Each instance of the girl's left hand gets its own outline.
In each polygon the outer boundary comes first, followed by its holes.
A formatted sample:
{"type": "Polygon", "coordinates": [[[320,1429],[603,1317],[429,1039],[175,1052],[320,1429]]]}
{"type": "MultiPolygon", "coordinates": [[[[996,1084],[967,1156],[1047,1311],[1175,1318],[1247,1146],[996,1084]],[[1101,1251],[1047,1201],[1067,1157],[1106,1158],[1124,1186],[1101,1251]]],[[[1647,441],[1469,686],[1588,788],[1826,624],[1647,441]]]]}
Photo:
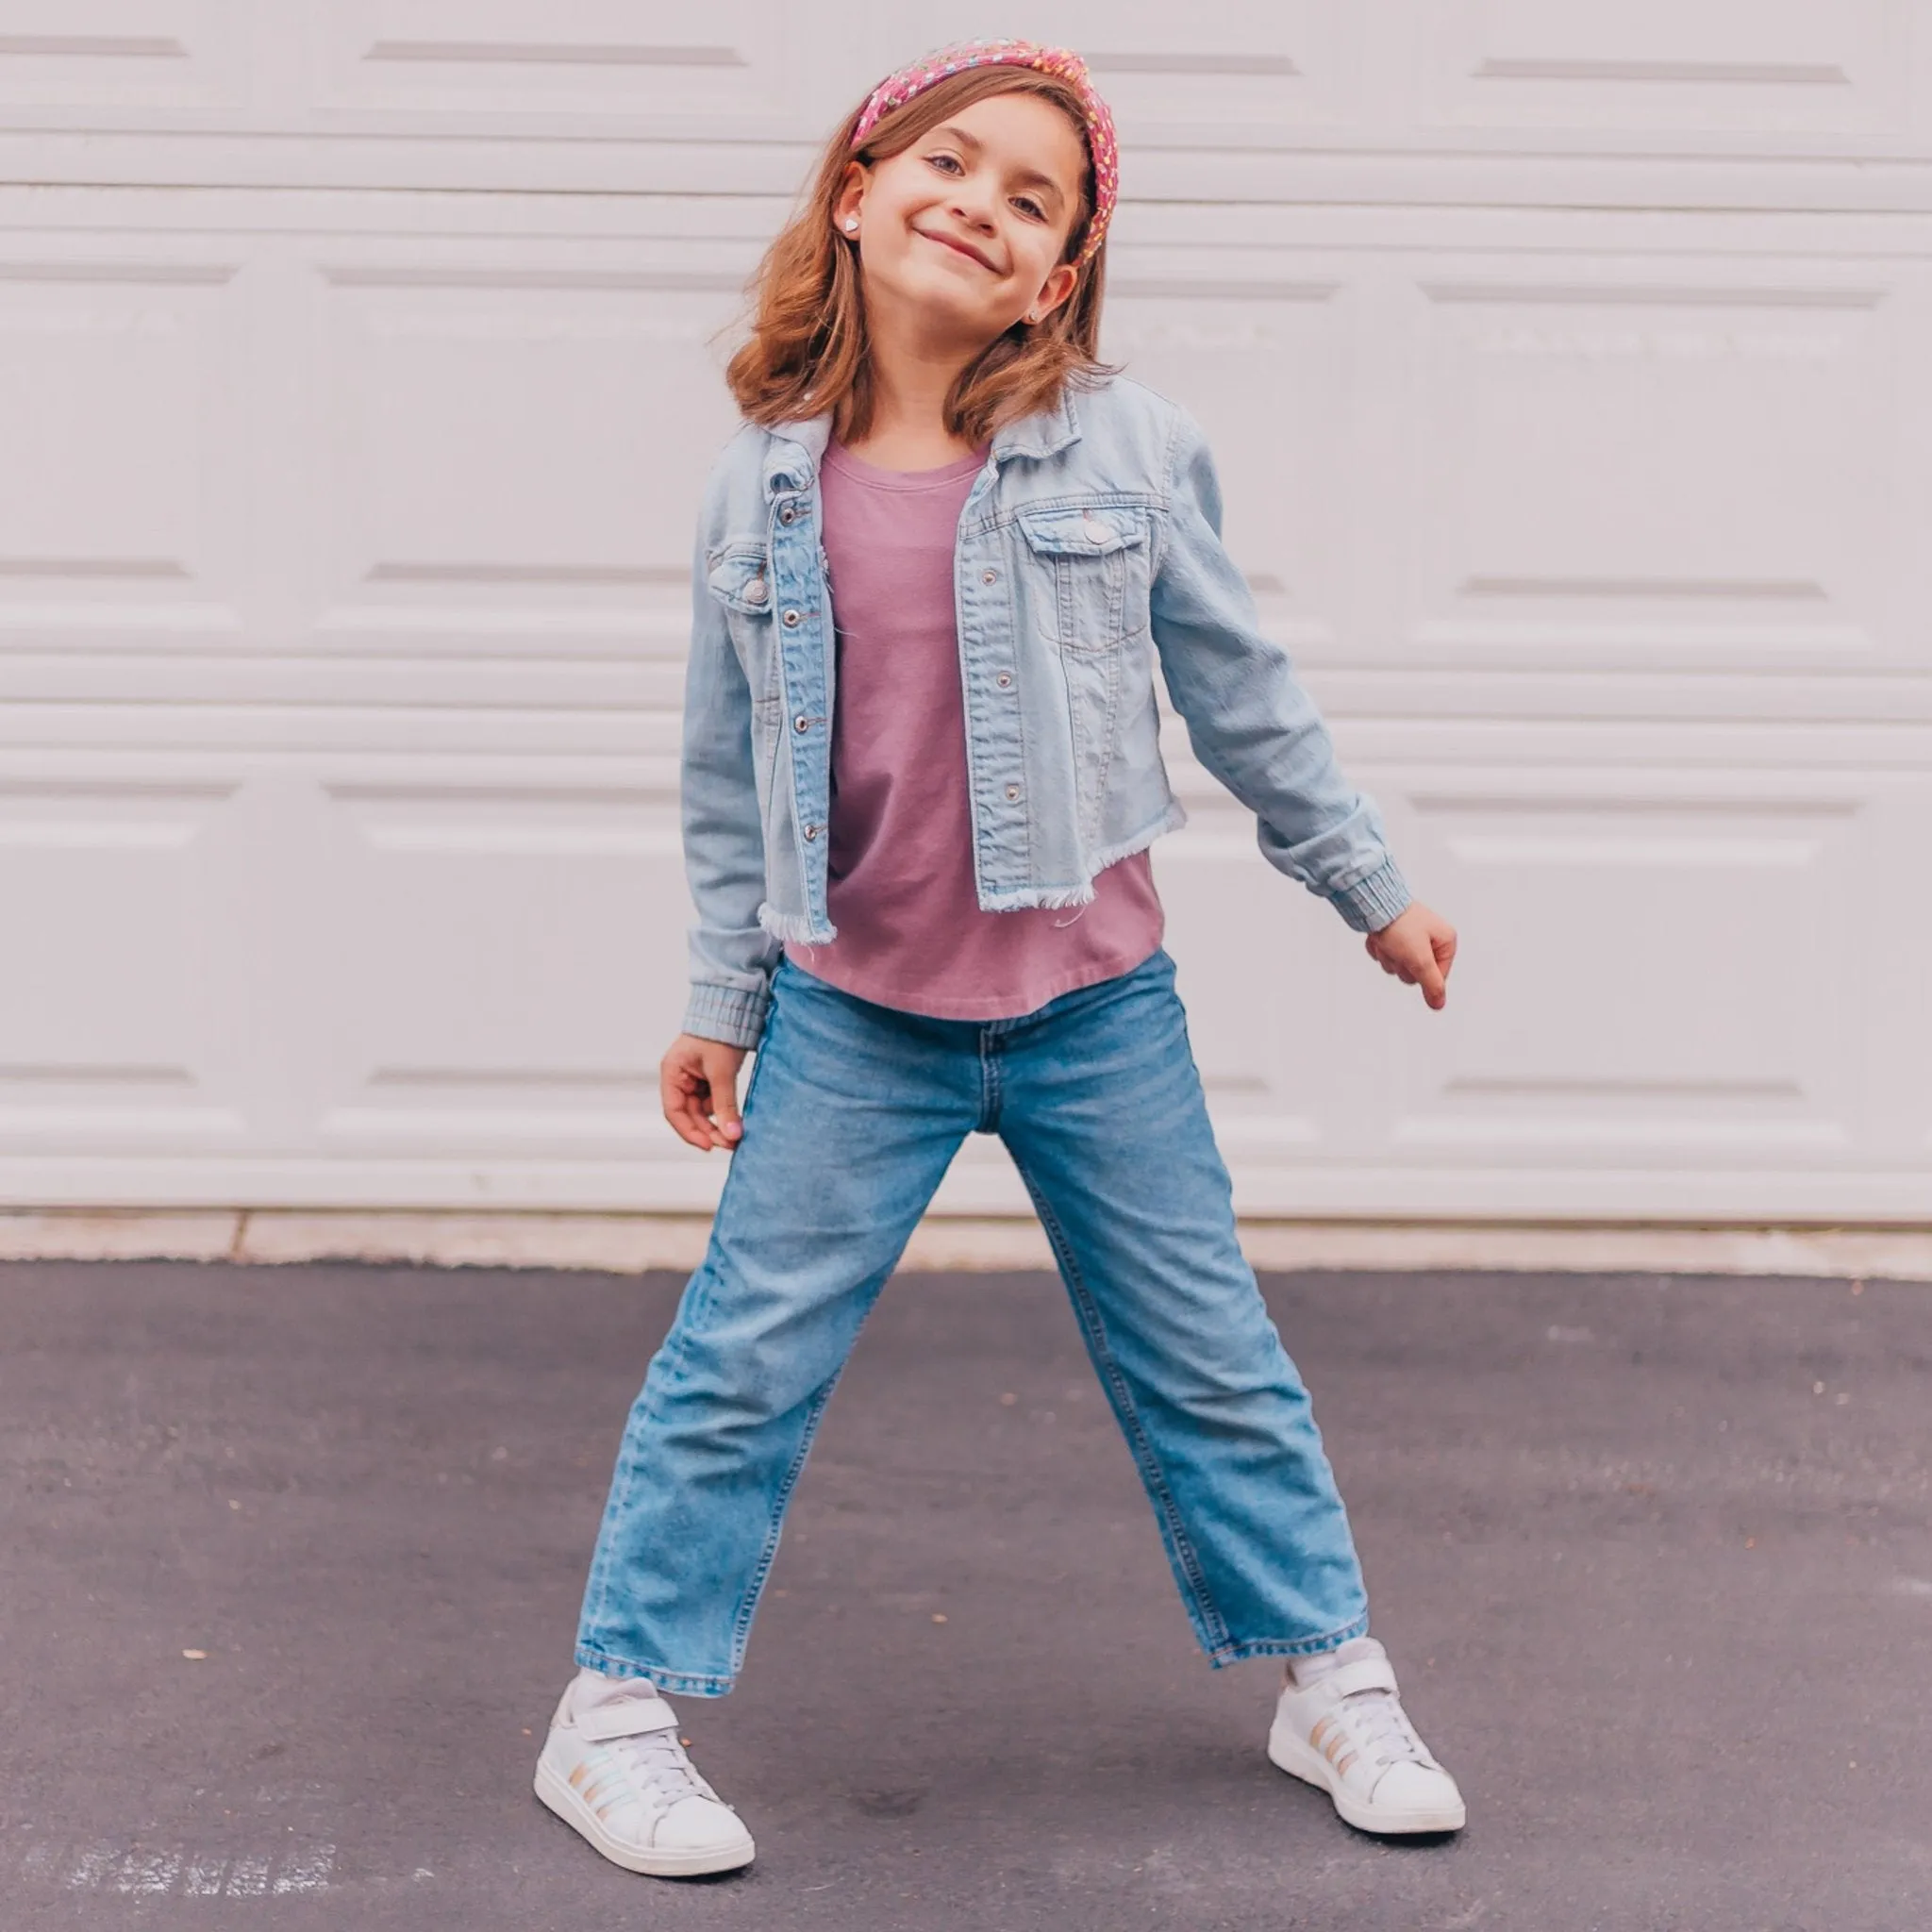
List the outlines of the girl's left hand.
{"type": "Polygon", "coordinates": [[[1412,901],[1392,923],[1365,937],[1366,950],[1386,971],[1409,985],[1421,985],[1426,1004],[1433,1009],[1441,1009],[1446,1003],[1446,979],[1457,951],[1457,934],[1449,923],[1419,901],[1412,901]]]}

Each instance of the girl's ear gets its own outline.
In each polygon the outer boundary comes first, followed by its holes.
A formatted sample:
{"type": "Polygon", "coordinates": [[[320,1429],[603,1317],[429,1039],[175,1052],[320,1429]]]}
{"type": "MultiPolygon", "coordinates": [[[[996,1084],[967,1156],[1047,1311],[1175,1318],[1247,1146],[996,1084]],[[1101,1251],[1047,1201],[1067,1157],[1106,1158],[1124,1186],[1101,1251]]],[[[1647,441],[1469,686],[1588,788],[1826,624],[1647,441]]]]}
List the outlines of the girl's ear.
{"type": "Polygon", "coordinates": [[[1071,297],[1079,281],[1079,271],[1072,264],[1062,263],[1056,266],[1042,285],[1041,292],[1029,307],[1028,317],[1042,320],[1071,297]]]}
{"type": "Polygon", "coordinates": [[[832,215],[835,227],[841,237],[849,237],[855,233],[867,178],[866,170],[861,163],[855,161],[849,164],[833,204],[832,215]]]}

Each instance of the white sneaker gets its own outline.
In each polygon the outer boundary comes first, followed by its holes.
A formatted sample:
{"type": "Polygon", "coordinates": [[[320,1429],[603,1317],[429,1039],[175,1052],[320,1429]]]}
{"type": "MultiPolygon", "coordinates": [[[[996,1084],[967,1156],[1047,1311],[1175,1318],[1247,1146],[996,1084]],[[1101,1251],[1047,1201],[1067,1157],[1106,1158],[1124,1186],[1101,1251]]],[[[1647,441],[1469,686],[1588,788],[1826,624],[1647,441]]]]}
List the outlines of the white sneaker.
{"type": "Polygon", "coordinates": [[[639,1679],[635,1690],[584,1704],[578,1679],[565,1689],[536,1767],[534,1790],[541,1801],[588,1840],[605,1857],[632,1872],[659,1876],[692,1876],[734,1870],[752,1861],[755,1844],[740,1819],[695,1771],[679,1740],[676,1716],[648,1682],[639,1679]]]}
{"type": "Polygon", "coordinates": [[[1353,1639],[1316,1665],[1307,1681],[1284,1687],[1269,1739],[1268,1757],[1277,1767],[1328,1791],[1341,1817],[1358,1829],[1381,1835],[1457,1831],[1465,1824],[1466,1807],[1455,1781],[1425,1749],[1398,1701],[1396,1680],[1383,1646],[1371,1637],[1353,1639]]]}

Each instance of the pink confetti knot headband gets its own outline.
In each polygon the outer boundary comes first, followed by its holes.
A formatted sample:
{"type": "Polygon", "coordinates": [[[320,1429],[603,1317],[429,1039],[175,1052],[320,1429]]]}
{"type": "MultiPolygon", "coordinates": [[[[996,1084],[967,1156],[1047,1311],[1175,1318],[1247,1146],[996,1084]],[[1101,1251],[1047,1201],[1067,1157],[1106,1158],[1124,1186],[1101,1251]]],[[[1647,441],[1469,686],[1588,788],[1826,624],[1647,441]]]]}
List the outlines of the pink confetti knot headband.
{"type": "Polygon", "coordinates": [[[1118,196],[1118,153],[1112,115],[1091,84],[1086,64],[1078,54],[1067,48],[1044,46],[1023,40],[1006,39],[955,43],[935,51],[887,77],[871,93],[856,125],[851,145],[855,152],[864,144],[882,117],[946,77],[979,66],[1003,65],[1029,67],[1064,78],[1076,90],[1084,108],[1084,130],[1091,161],[1094,185],[1094,209],[1075,266],[1084,266],[1097,252],[1105,237],[1118,196]]]}

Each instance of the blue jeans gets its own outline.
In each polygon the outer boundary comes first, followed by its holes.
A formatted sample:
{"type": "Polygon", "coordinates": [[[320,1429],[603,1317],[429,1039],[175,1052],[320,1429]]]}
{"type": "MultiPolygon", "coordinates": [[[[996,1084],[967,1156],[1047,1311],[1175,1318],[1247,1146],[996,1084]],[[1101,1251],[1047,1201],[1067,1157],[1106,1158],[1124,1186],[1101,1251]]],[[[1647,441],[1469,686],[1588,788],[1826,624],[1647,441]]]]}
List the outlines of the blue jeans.
{"type": "Polygon", "coordinates": [[[575,1655],[578,1664],[700,1697],[725,1694],[737,1677],[789,1501],[823,1412],[860,1328],[958,1149],[974,1130],[1001,1135],[1048,1233],[1094,1366],[1137,1464],[1196,1636],[1213,1664],[1327,1650],[1367,1629],[1366,1599],[1349,1525],[1302,1386],[1238,1244],[1228,1177],[1214,1142],[1168,955],[1158,950],[1142,966],[1016,1018],[978,1023],[924,1018],[859,1000],[782,961],[710,1241],[629,1415],[587,1585],[575,1655]]]}

